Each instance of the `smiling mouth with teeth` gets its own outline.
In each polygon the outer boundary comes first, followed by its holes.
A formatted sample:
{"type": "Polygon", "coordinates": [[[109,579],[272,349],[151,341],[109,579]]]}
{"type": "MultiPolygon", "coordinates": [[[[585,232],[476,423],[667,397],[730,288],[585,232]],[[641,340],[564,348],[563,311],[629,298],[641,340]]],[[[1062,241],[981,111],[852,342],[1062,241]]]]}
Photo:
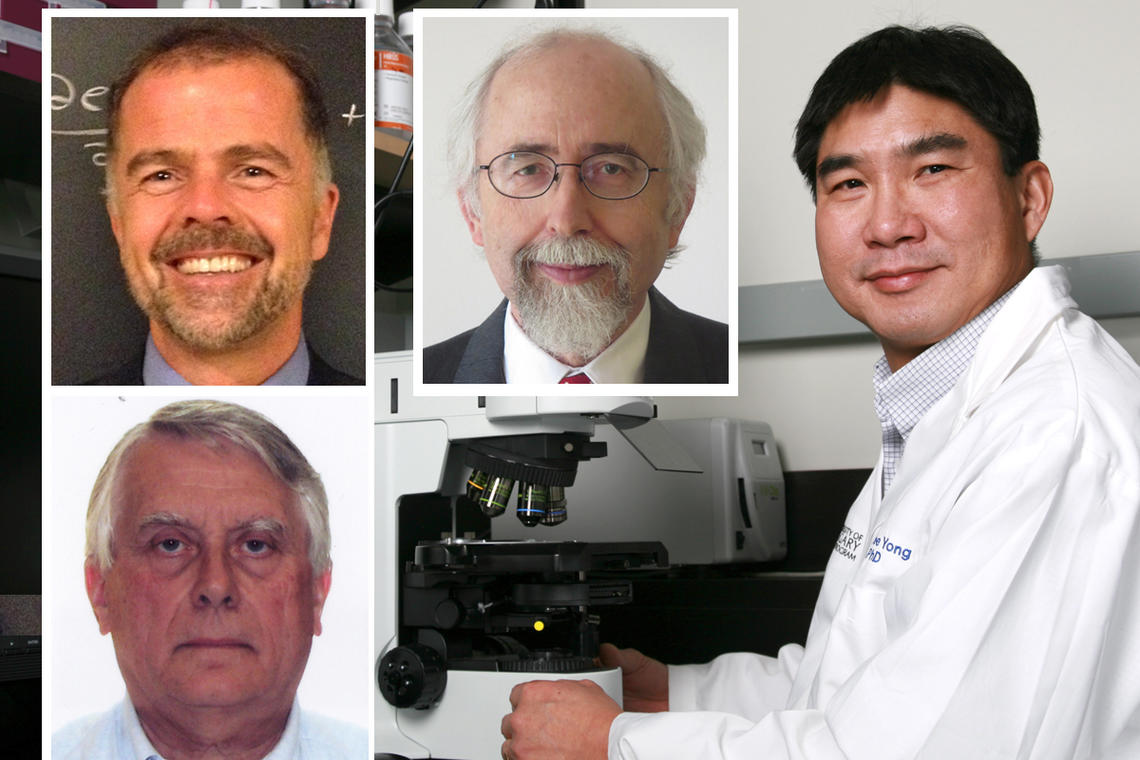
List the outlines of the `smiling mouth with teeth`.
{"type": "Polygon", "coordinates": [[[175,264],[177,271],[182,274],[227,273],[237,273],[250,268],[253,264],[253,260],[249,257],[241,255],[225,255],[221,256],[179,259],[175,264]]]}

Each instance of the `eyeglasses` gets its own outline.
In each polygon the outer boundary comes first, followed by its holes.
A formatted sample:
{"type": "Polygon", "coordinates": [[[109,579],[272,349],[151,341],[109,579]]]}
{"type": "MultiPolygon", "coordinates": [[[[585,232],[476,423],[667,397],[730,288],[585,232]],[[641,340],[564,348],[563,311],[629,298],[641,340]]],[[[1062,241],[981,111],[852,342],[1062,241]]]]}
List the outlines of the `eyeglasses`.
{"type": "Polygon", "coordinates": [[[610,200],[621,200],[631,198],[642,192],[648,183],[651,173],[665,171],[661,168],[652,168],[639,157],[624,153],[601,153],[589,156],[578,163],[558,163],[553,158],[537,152],[506,152],[492,159],[488,164],[480,165],[478,170],[486,170],[492,187],[504,196],[517,199],[528,199],[542,196],[560,178],[559,167],[569,166],[578,168],[580,182],[595,197],[610,200]]]}

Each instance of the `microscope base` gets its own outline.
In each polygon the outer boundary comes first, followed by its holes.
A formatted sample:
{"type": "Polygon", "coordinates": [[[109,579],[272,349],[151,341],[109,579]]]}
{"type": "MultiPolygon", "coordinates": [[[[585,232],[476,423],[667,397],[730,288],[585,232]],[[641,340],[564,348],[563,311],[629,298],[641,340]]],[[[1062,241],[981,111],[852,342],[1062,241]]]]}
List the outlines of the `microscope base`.
{"type": "MultiPolygon", "coordinates": [[[[553,675],[540,673],[513,673],[448,670],[446,690],[439,703],[430,709],[422,710],[405,709],[395,710],[398,727],[390,726],[408,739],[427,749],[431,757],[452,760],[482,760],[499,757],[503,738],[500,733],[501,719],[510,710],[509,693],[516,684],[550,678],[577,680],[587,679],[599,684],[620,706],[622,701],[621,670],[616,668],[579,673],[553,675]]],[[[385,752],[384,727],[377,726],[376,751],[385,752]]]]}

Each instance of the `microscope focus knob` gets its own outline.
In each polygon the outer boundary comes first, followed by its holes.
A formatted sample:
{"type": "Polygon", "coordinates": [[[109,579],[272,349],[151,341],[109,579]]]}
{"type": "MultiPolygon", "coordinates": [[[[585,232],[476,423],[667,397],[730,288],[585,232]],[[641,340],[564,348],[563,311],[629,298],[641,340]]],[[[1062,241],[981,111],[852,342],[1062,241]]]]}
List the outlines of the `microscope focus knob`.
{"type": "Polygon", "coordinates": [[[441,601],[435,608],[433,617],[436,627],[445,630],[449,630],[454,628],[462,622],[465,616],[465,612],[463,606],[456,601],[450,598],[441,601]]]}
{"type": "Polygon", "coordinates": [[[393,649],[382,657],[377,667],[377,682],[381,693],[387,702],[399,708],[426,709],[438,702],[446,686],[446,667],[443,657],[434,649],[418,642],[393,649]]]}

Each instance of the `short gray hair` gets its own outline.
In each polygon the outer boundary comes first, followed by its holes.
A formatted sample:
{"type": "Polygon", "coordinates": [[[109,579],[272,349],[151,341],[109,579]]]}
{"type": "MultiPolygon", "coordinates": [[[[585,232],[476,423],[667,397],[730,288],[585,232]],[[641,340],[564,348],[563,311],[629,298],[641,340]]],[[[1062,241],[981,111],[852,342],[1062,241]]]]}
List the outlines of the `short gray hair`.
{"type": "Polygon", "coordinates": [[[475,212],[479,213],[477,192],[476,143],[483,128],[486,100],[494,77],[503,66],[516,58],[532,56],[569,41],[597,41],[616,45],[633,55],[647,68],[653,82],[665,122],[666,153],[665,160],[668,166],[669,196],[666,215],[671,222],[682,220],[697,184],[700,166],[706,154],[706,130],[691,101],[672,81],[663,67],[650,55],[636,46],[620,42],[600,30],[557,28],[530,37],[504,51],[470,84],[453,112],[448,151],[453,185],[475,212]]]}
{"type": "Polygon", "coordinates": [[[172,403],[159,409],[146,421],[130,429],[110,452],[96,480],[90,497],[86,521],[86,557],[95,560],[101,570],[108,570],[113,562],[115,504],[119,499],[123,469],[135,447],[142,441],[155,436],[163,436],[203,443],[213,449],[229,443],[257,457],[273,475],[297,495],[298,506],[308,529],[308,553],[313,572],[319,574],[331,568],[330,547],[331,541],[326,493],[319,475],[288,437],[265,416],[239,405],[211,400],[192,400],[172,403]]]}

